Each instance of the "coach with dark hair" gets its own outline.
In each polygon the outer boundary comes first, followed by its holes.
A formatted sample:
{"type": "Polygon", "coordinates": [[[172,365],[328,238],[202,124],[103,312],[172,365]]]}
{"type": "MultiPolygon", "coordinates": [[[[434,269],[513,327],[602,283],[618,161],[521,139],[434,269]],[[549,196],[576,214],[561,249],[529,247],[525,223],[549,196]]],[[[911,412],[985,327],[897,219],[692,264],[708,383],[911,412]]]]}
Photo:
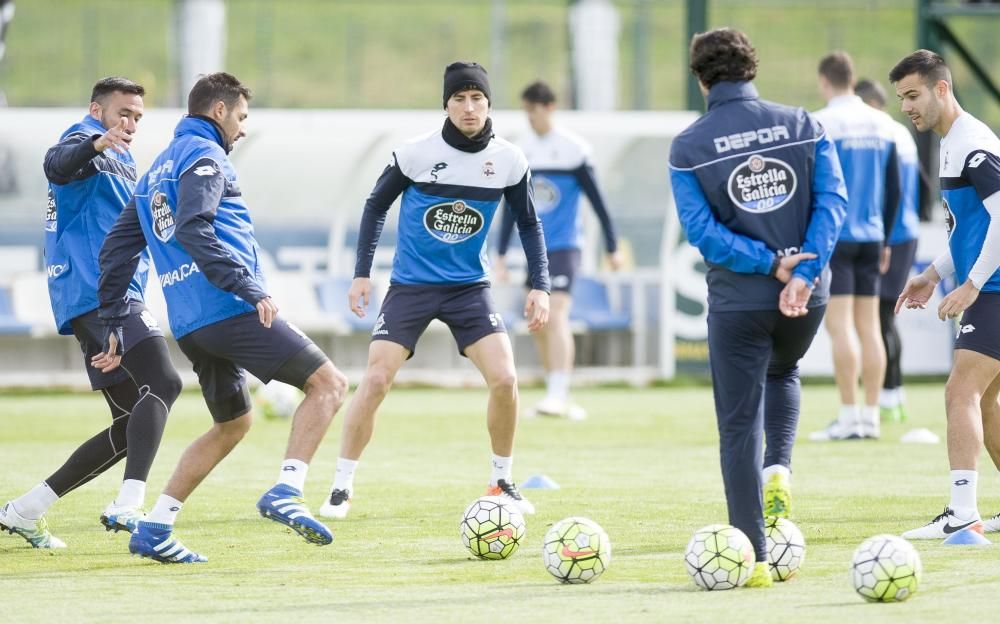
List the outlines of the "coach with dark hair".
{"type": "Polygon", "coordinates": [[[765,550],[764,515],[789,517],[790,509],[790,464],[799,412],[800,390],[797,363],[809,347],[822,319],[829,293],[829,271],[825,269],[845,216],[846,191],[837,154],[821,126],[804,110],[760,100],[752,81],[756,74],[757,56],[748,38],[737,30],[722,28],[694,36],[690,50],[691,68],[707,101],[708,111],[673,141],[670,157],[670,177],[679,217],[691,244],[700,250],[708,267],[708,339],[723,473],[730,523],[746,533],[755,548],[757,561],[747,586],[766,587],[772,583],[765,550]],[[762,458],[762,436],[766,431],[767,449],[762,458]]]}

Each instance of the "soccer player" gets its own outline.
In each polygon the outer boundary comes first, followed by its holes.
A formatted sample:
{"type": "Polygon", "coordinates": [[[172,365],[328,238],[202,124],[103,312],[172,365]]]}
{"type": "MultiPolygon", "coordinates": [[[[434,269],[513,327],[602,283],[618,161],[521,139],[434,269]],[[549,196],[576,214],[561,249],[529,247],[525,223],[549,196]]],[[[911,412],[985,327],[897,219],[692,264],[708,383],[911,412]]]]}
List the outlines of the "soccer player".
{"type": "Polygon", "coordinates": [[[329,529],[313,518],[301,496],[309,463],[346,394],[347,381],[317,346],[295,327],[277,316],[278,306],[267,294],[250,214],[229,156],[235,142],[244,136],[251,91],[230,74],[219,72],[201,77],[189,92],[188,113],[178,124],[172,141],[140,180],[134,196],[110,232],[101,251],[100,314],[106,325],[105,349],[95,364],[110,371],[120,363],[122,300],[139,251],[148,244],[163,288],[173,335],[193,365],[214,425],[185,450],[168,484],[145,521],[140,522],[129,543],[130,552],[165,563],[193,563],[207,560],[170,536],[179,510],[197,486],[243,437],[251,425],[251,404],[245,370],[266,383],[273,379],[304,389],[306,395],[294,414],[289,441],[277,484],[265,493],[256,504],[260,514],[293,529],[310,543],[324,545],[333,541],[329,529]]]}
{"type": "Polygon", "coordinates": [[[533,207],[527,158],[516,146],[494,136],[489,116],[491,95],[487,72],[478,63],[456,62],[445,67],[443,103],[447,115],[443,127],[414,138],[395,151],[366,202],[360,226],[355,274],[348,296],[350,309],[361,318],[370,299],[370,268],[388,209],[402,193],[397,243],[389,289],[373,329],[367,367],[344,420],[342,442],[331,493],[319,512],[324,517],[345,518],[350,507],[354,474],[360,458],[373,433],[376,413],[401,365],[413,354],[419,338],[433,318],[448,325],[460,351],[479,369],[489,388],[487,423],[492,449],[492,471],[487,492],[515,505],[524,513],[534,513],[534,507],[520,494],[512,478],[512,453],[518,413],[517,379],[510,341],[490,293],[486,250],[487,232],[502,197],[515,216],[528,262],[531,285],[524,311],[533,332],[547,323],[550,285],[541,226],[533,207]]]}
{"type": "Polygon", "coordinates": [[[747,585],[754,587],[770,586],[763,516],[788,516],[790,512],[790,466],[800,406],[799,361],[809,347],[823,317],[829,293],[829,271],[825,270],[845,215],[846,192],[835,148],[823,129],[805,110],[760,100],[752,82],[757,70],[757,55],[747,35],[728,27],[695,35],[690,46],[690,66],[707,101],[707,112],[673,140],[670,156],[670,177],[678,214],[690,243],[701,251],[708,266],[708,342],[720,446],[720,456],[730,523],[744,532],[755,547],[757,561],[747,585]],[[763,436],[768,446],[762,456],[763,436]]]}
{"type": "MultiPolygon", "coordinates": [[[[587,412],[569,401],[570,380],[574,361],[574,343],[569,321],[574,277],[579,268],[584,235],[579,210],[581,192],[586,196],[600,221],[610,267],[617,270],[623,262],[612,222],[596,180],[590,157],[591,148],[578,136],[553,124],[556,98],[551,88],[545,82],[534,82],[522,92],[522,102],[533,133],[518,145],[526,155],[532,175],[532,184],[536,210],[542,222],[552,287],[549,321],[546,327],[533,334],[546,375],[547,396],[533,409],[537,414],[584,419],[587,412]]],[[[506,280],[505,258],[514,225],[513,213],[505,212],[502,218],[497,264],[497,279],[506,280]]]]}
{"type": "Polygon", "coordinates": [[[884,380],[886,359],[879,323],[879,293],[880,265],[888,263],[889,248],[883,244],[894,222],[899,202],[899,176],[892,118],[865,105],[853,91],[854,77],[852,62],[846,52],[834,52],[821,59],[819,66],[819,88],[828,105],[814,114],[835,144],[847,186],[849,203],[846,220],[830,264],[832,279],[826,326],[831,341],[835,378],[842,401],[838,416],[826,429],[810,434],[810,440],[827,441],[880,437],[879,393],[884,380]],[[860,370],[864,393],[864,407],[858,408],[857,385],[860,370]]]}
{"type": "Polygon", "coordinates": [[[129,150],[143,115],[144,87],[123,77],[107,77],[94,84],[88,115],[62,133],[60,141],[46,152],[43,169],[49,182],[44,251],[50,301],[60,335],[74,335],[79,342],[92,389],[101,391],[111,411],[112,424],[81,445],[57,471],[29,491],[0,508],[0,528],[21,536],[36,548],[64,548],[66,543],[50,534],[43,514],[56,500],[102,473],[127,455],[124,477],[119,493],[99,518],[108,530],[131,532],[144,515],[142,510],[146,481],[160,442],[170,407],[181,390],[181,381],[172,364],[161,329],[142,303],[148,268],[148,255],[142,247],[136,249],[136,261],[123,279],[122,318],[123,352],[121,369],[105,373],[90,366],[91,358],[100,353],[104,334],[98,315],[98,252],[106,234],[131,197],[136,181],[135,163],[129,150]]]}
{"type": "MultiPolygon", "coordinates": [[[[900,60],[888,75],[901,101],[901,109],[920,132],[931,130],[941,137],[939,167],[940,184],[949,233],[949,248],[919,275],[909,279],[898,299],[895,310],[925,308],[940,280],[953,275],[958,287],[941,300],[936,313],[941,320],[960,318],[952,367],[945,391],[951,498],[948,506],[927,525],[902,533],[906,539],[939,539],[964,528],[977,528],[981,521],[977,501],[978,458],[984,442],[994,464],[1000,470],[1000,329],[997,325],[1000,310],[1000,139],[984,124],[962,109],[954,95],[950,70],[941,56],[928,50],[918,50],[900,60]]],[[[1000,513],[982,523],[986,531],[1000,532],[1000,513]]]]}
{"type": "MultiPolygon", "coordinates": [[[[888,266],[881,266],[879,314],[882,337],[886,355],[886,370],[880,397],[881,419],[900,421],[905,420],[905,394],[902,385],[901,359],[902,349],[901,337],[896,327],[894,310],[897,298],[909,276],[916,253],[919,233],[919,193],[920,167],[916,144],[909,130],[902,124],[893,120],[898,161],[900,170],[900,201],[888,243],[890,251],[888,266]]],[[[855,86],[855,93],[867,104],[882,112],[886,105],[886,92],[879,83],[869,80],[860,80],[855,86]]]]}

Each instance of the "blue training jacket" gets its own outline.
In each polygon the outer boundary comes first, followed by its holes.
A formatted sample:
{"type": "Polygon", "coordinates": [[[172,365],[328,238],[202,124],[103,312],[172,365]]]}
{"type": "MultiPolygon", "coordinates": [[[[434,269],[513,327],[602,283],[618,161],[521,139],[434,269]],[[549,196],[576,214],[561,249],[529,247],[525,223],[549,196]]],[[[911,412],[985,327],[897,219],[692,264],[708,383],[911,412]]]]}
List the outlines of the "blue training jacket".
{"type": "Polygon", "coordinates": [[[825,270],[844,220],[847,200],[844,179],[833,143],[826,136],[823,129],[806,111],[761,100],[750,82],[720,82],[710,89],[707,112],[673,140],[670,155],[670,177],[678,215],[691,244],[699,249],[706,260],[709,309],[719,311],[777,309],[782,283],[768,275],[777,256],[812,251],[819,257],[800,263],[793,273],[810,283],[821,277],[808,304],[813,307],[825,303],[829,294],[829,270],[825,270]]]}
{"type": "Polygon", "coordinates": [[[264,279],[259,261],[260,254],[248,208],[242,198],[236,175],[225,149],[221,130],[210,119],[199,116],[187,116],[176,126],[174,140],[155,160],[150,170],[139,180],[134,197],[108,235],[100,259],[102,274],[100,286],[101,318],[123,317],[124,276],[128,274],[137,250],[148,243],[168,307],[169,320],[174,337],[178,339],[195,330],[219,321],[253,311],[257,302],[266,297],[264,279]]]}
{"type": "MultiPolygon", "coordinates": [[[[58,143],[47,151],[43,166],[48,183],[48,205],[46,213],[44,254],[50,300],[59,334],[72,335],[71,320],[98,308],[99,253],[105,237],[128,202],[135,187],[136,175],[135,164],[131,153],[120,154],[111,149],[99,152],[93,148],[93,141],[107,131],[100,122],[88,114],[62,134],[58,143]]],[[[125,296],[142,302],[149,265],[146,250],[140,250],[135,268],[125,277],[125,296]]]]}

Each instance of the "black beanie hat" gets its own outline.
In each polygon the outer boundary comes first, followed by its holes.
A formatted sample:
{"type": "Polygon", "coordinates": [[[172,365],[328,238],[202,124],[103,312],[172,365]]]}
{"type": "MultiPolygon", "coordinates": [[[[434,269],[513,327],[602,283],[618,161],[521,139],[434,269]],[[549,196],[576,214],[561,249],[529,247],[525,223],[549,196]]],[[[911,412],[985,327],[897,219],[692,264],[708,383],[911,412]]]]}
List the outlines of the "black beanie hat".
{"type": "Polygon", "coordinates": [[[489,82],[486,70],[477,63],[459,61],[451,64],[446,67],[444,75],[443,102],[444,107],[447,108],[447,102],[451,96],[457,92],[470,89],[480,90],[486,96],[487,100],[491,100],[489,82]]]}

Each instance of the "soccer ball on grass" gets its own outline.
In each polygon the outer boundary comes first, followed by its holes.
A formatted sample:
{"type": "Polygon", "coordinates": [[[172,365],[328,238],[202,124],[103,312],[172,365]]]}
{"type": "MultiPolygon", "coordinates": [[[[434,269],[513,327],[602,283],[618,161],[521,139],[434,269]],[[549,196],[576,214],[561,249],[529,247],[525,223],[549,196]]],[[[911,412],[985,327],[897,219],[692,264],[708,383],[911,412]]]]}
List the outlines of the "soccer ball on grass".
{"type": "Polygon", "coordinates": [[[597,523],[582,517],[569,517],[553,525],[547,532],[544,539],[542,555],[546,570],[560,582],[571,584],[588,583],[594,581],[604,572],[611,560],[611,544],[607,534],[597,523]]]}
{"type": "Polygon", "coordinates": [[[473,555],[481,559],[505,559],[516,551],[525,534],[525,522],[522,514],[516,507],[504,503],[497,497],[486,496],[478,499],[466,508],[460,524],[460,533],[463,543],[473,555]]]}
{"type": "Polygon", "coordinates": [[[743,586],[749,579],[756,560],[754,547],[744,533],[733,526],[720,524],[713,524],[698,530],[693,536],[687,546],[685,553],[685,566],[696,585],[708,590],[724,590],[743,586]]]}
{"type": "Polygon", "coordinates": [[[918,553],[914,547],[903,538],[891,535],[877,535],[864,541],[854,553],[851,571],[851,582],[857,593],[870,602],[896,602],[906,600],[917,591],[922,571],[922,564],[918,553]]]}
{"type": "Polygon", "coordinates": [[[765,519],[765,530],[766,546],[769,566],[773,580],[778,581],[783,581],[787,580],[796,574],[805,559],[806,547],[803,534],[794,523],[785,518],[770,516],[765,519]]]}

